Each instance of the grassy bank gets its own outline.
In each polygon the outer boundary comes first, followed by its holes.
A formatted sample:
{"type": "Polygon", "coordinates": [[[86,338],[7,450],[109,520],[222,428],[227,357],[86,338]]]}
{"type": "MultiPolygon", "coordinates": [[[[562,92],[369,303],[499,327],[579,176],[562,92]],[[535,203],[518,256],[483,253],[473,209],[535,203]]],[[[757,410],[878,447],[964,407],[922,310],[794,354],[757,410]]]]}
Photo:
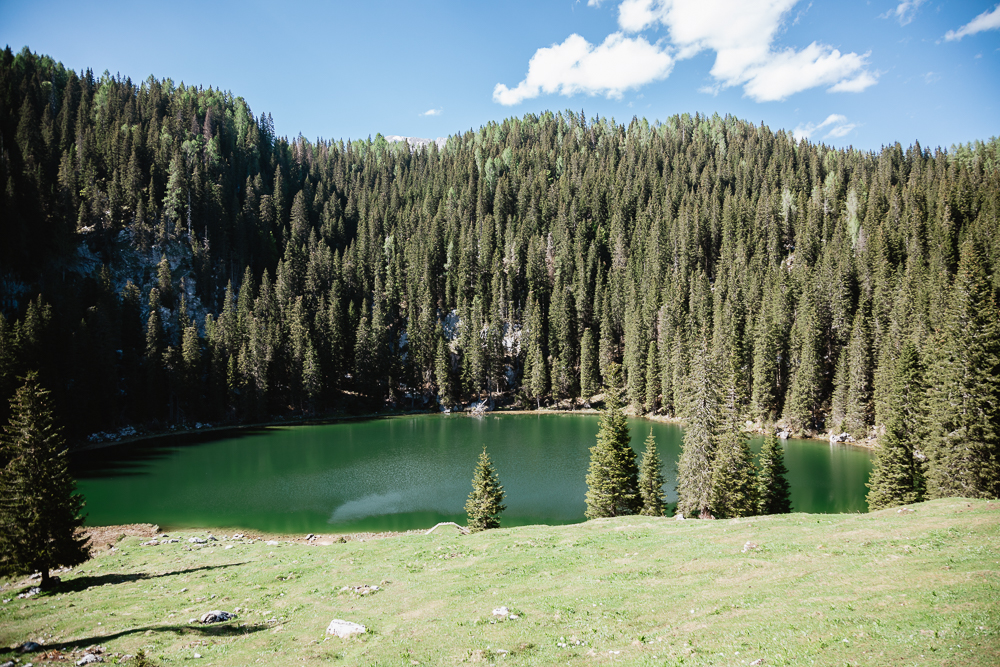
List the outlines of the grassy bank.
{"type": "Polygon", "coordinates": [[[722,521],[685,521],[631,517],[560,527],[524,527],[462,537],[446,526],[430,534],[320,545],[226,539],[197,546],[187,541],[196,533],[176,534],[181,542],[142,547],[140,537],[127,537],[63,577],[59,589],[19,600],[29,580],[5,583],[0,608],[0,659],[47,664],[40,654],[17,655],[9,646],[43,639],[45,656],[79,659],[86,647],[101,646],[107,663],[142,649],[158,665],[342,664],[425,665],[471,662],[518,665],[586,664],[671,665],[819,664],[824,665],[1000,665],[1000,502],[951,500],[914,505],[912,512],[891,510],[865,515],[793,515],[722,521]],[[324,635],[334,617],[365,624],[369,633],[346,640],[324,635]],[[189,621],[210,610],[236,611],[236,620],[206,626],[189,621]],[[502,619],[491,612],[502,605],[513,615],[502,619]],[[352,587],[379,586],[363,595],[352,587]]]}

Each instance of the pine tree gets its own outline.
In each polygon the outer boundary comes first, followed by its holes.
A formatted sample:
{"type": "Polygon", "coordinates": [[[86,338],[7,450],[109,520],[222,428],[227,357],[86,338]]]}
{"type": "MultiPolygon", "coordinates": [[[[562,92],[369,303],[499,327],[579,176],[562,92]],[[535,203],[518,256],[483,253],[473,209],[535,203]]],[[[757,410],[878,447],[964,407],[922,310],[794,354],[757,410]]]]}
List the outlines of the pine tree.
{"type": "Polygon", "coordinates": [[[644,408],[646,412],[656,412],[660,393],[660,381],[659,354],[657,344],[655,340],[649,342],[647,358],[645,385],[646,394],[644,408]]]}
{"type": "Polygon", "coordinates": [[[642,501],[641,515],[650,516],[662,516],[664,512],[664,500],[663,487],[664,481],[661,462],[656,449],[655,439],[650,428],[650,433],[644,444],[645,449],[640,462],[638,482],[639,491],[642,501]]]}
{"type": "Polygon", "coordinates": [[[758,514],[767,515],[787,513],[792,511],[789,487],[786,477],[788,471],[784,464],[782,447],[777,437],[773,435],[767,435],[758,458],[759,464],[759,471],[757,481],[758,514]]]}
{"type": "Polygon", "coordinates": [[[465,507],[468,518],[468,526],[472,533],[500,527],[499,516],[507,508],[502,503],[505,495],[485,446],[479,458],[472,480],[473,489],[468,498],[465,507]]]}
{"type": "Polygon", "coordinates": [[[963,244],[958,272],[951,293],[951,303],[944,332],[939,342],[934,362],[928,372],[928,423],[930,427],[927,490],[929,497],[1000,497],[1000,320],[982,260],[972,241],[963,244]]]}
{"type": "Polygon", "coordinates": [[[740,421],[740,413],[742,402],[738,389],[737,374],[734,366],[725,396],[723,408],[724,421],[721,432],[717,436],[716,453],[712,468],[712,480],[711,502],[713,515],[718,518],[742,517],[757,514],[757,476],[748,442],[749,436],[744,430],[740,421]]]}
{"type": "Polygon", "coordinates": [[[0,460],[4,465],[0,474],[0,487],[4,489],[0,507],[0,575],[7,576],[41,572],[41,585],[44,589],[50,584],[49,569],[59,566],[71,566],[84,562],[88,556],[87,539],[76,534],[84,522],[80,514],[84,503],[81,496],[75,493],[75,482],[69,474],[66,448],[61,429],[55,422],[48,391],[42,388],[35,373],[30,373],[11,401],[11,416],[1,439],[0,460]]]}
{"type": "Polygon", "coordinates": [[[597,372],[597,361],[596,357],[597,353],[594,341],[592,330],[589,328],[585,329],[581,338],[580,365],[581,380],[580,378],[581,394],[582,398],[587,402],[597,392],[599,380],[597,372]]]}
{"type": "Polygon", "coordinates": [[[920,439],[917,415],[922,388],[919,356],[913,344],[908,342],[903,348],[895,365],[890,395],[887,402],[889,413],[884,435],[879,438],[879,447],[871,474],[867,485],[869,489],[867,500],[870,511],[923,501],[924,490],[923,455],[914,449],[920,439]]]}
{"type": "Polygon", "coordinates": [[[591,448],[591,459],[587,477],[586,514],[588,519],[636,514],[641,508],[641,500],[638,489],[638,471],[635,454],[630,445],[629,427],[621,406],[620,367],[613,363],[608,366],[609,384],[605,389],[605,407],[601,414],[596,445],[591,448]]]}
{"type": "Polygon", "coordinates": [[[678,513],[689,515],[697,513],[701,518],[710,518],[712,502],[712,474],[716,453],[715,431],[718,418],[718,399],[704,338],[701,348],[692,360],[692,387],[694,395],[688,416],[688,422],[684,432],[681,454],[678,463],[677,483],[678,497],[678,513]]]}
{"type": "Polygon", "coordinates": [[[447,408],[454,404],[455,400],[453,394],[452,370],[450,357],[443,333],[438,338],[435,360],[435,377],[439,402],[442,408],[447,408]]]}
{"type": "Polygon", "coordinates": [[[738,427],[730,425],[720,438],[717,447],[712,473],[712,513],[717,518],[724,518],[750,516],[757,513],[757,477],[751,451],[748,445],[748,435],[738,427]]]}

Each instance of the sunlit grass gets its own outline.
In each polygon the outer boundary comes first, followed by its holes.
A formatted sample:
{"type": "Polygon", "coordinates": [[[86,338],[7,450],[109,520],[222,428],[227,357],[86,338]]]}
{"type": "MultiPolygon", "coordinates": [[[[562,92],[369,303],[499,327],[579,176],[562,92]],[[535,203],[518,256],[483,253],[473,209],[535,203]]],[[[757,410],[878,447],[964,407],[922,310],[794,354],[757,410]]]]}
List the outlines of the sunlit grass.
{"type": "MultiPolygon", "coordinates": [[[[108,654],[133,654],[142,648],[157,665],[192,660],[205,665],[290,664],[452,664],[468,662],[520,665],[585,664],[676,665],[821,664],[1000,665],[1000,502],[948,500],[916,505],[914,513],[891,510],[865,515],[794,515],[723,521],[681,521],[635,517],[594,521],[575,526],[514,528],[461,536],[440,528],[432,534],[323,545],[247,543],[227,540],[195,548],[186,541],[151,547],[130,536],[63,578],[62,588],[27,599],[15,598],[27,584],[10,582],[1,595],[13,599],[0,607],[0,644],[7,648],[27,640],[44,640],[43,650],[71,651],[101,644],[108,654]],[[324,635],[334,617],[364,624],[370,632],[346,641],[324,635]],[[188,622],[211,609],[236,610],[239,619],[211,627],[188,622]],[[502,605],[518,618],[499,619],[491,612],[502,605]],[[380,586],[361,596],[349,586],[380,586]]],[[[0,663],[15,656],[13,650],[3,650],[0,663]]]]}

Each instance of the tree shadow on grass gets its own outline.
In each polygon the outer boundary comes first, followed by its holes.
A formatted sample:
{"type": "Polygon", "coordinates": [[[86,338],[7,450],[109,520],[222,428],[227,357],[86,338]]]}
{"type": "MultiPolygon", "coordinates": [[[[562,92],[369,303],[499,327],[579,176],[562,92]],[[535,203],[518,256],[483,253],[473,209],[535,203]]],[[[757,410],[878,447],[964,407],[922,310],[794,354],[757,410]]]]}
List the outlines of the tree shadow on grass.
{"type": "Polygon", "coordinates": [[[39,595],[50,594],[48,595],[79,592],[96,587],[141,581],[186,574],[202,571],[213,570],[243,565],[247,562],[241,562],[216,565],[204,566],[169,572],[165,572],[157,574],[139,573],[124,574],[120,573],[110,573],[99,575],[88,575],[60,581],[43,590],[39,595]]]}
{"type": "Polygon", "coordinates": [[[101,645],[107,642],[138,634],[155,633],[172,633],[178,636],[191,636],[213,638],[225,638],[236,637],[253,634],[266,630],[269,626],[265,623],[248,623],[242,624],[237,622],[223,622],[209,625],[191,624],[182,624],[140,627],[124,630],[114,633],[71,640],[45,646],[46,651],[56,648],[62,651],[69,651],[78,650],[95,645],[101,645]]]}

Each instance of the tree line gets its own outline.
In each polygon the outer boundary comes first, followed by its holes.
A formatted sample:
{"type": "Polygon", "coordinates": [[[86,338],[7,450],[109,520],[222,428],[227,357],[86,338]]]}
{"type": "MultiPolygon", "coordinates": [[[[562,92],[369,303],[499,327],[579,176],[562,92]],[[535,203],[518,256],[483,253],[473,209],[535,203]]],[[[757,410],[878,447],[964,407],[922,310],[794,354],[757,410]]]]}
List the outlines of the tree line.
{"type": "MultiPolygon", "coordinates": [[[[810,435],[832,431],[902,443],[915,494],[997,495],[1000,490],[1000,339],[998,327],[1000,177],[997,139],[945,149],[893,144],[877,152],[831,148],[728,116],[679,115],[654,123],[637,118],[625,124],[568,110],[496,121],[421,148],[376,138],[354,141],[277,137],[268,115],[254,116],[245,100],[226,92],[151,77],[144,81],[66,68],[48,57],[7,49],[0,56],[0,393],[8,399],[26,373],[36,371],[76,439],[127,426],[259,421],[282,415],[446,405],[498,397],[527,406],[593,397],[619,364],[625,401],[638,412],[678,416],[699,439],[702,461],[744,456],[719,436],[748,421],[810,435]]],[[[711,510],[703,479],[698,503],[711,510]]]]}

